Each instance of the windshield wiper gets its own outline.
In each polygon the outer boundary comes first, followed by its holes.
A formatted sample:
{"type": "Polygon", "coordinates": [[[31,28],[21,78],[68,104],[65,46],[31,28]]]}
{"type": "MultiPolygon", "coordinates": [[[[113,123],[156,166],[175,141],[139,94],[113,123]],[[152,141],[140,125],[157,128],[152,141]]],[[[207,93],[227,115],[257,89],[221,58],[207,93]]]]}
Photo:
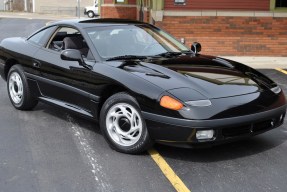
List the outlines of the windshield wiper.
{"type": "Polygon", "coordinates": [[[183,51],[180,53],[186,54],[190,54],[195,53],[190,50],[185,50],[187,51],[183,51]]]}
{"type": "Polygon", "coordinates": [[[121,60],[128,60],[141,59],[139,60],[143,59],[147,59],[147,57],[145,56],[129,55],[124,55],[122,56],[118,56],[107,59],[106,61],[121,60]]]}
{"type": "Polygon", "coordinates": [[[178,56],[182,54],[182,52],[163,52],[165,53],[161,53],[154,56],[168,57],[177,56],[178,56]]]}

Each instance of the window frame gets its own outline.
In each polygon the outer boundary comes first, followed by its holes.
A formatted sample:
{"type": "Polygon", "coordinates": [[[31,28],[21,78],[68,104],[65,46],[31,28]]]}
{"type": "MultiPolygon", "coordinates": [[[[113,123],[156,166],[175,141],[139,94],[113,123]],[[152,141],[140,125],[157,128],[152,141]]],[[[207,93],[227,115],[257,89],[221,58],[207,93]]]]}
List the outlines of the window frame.
{"type": "Polygon", "coordinates": [[[287,12],[287,7],[276,7],[276,0],[270,0],[270,10],[276,12],[287,12]]]}
{"type": "Polygon", "coordinates": [[[123,0],[123,2],[116,2],[119,0],[113,0],[114,4],[128,4],[128,0],[123,0]]]}
{"type": "Polygon", "coordinates": [[[36,45],[40,47],[46,47],[46,45],[48,42],[52,34],[54,33],[57,28],[57,26],[50,26],[42,28],[31,35],[26,39],[26,41],[34,45],[36,45]],[[52,29],[49,33],[44,36],[40,37],[40,39],[39,43],[36,42],[31,40],[31,38],[32,38],[36,35],[44,31],[45,30],[50,30],[48,29],[52,29]]]}
{"type": "Polygon", "coordinates": [[[71,26],[57,26],[55,31],[51,35],[46,44],[44,47],[44,48],[60,54],[62,53],[60,52],[49,48],[49,46],[54,38],[61,29],[65,28],[69,28],[73,29],[77,31],[83,36],[79,30],[79,29],[76,28],[71,26]]]}
{"type": "Polygon", "coordinates": [[[174,5],[179,6],[186,5],[187,1],[188,0],[181,0],[185,2],[177,2],[177,0],[174,0],[174,5]]]}
{"type": "Polygon", "coordinates": [[[49,48],[49,46],[54,38],[61,29],[66,28],[74,29],[74,30],[78,31],[86,42],[90,52],[91,52],[91,56],[94,58],[87,61],[96,61],[96,56],[95,58],[94,54],[91,49],[91,46],[89,46],[87,41],[85,37],[81,31],[81,30],[73,26],[67,25],[58,25],[54,31],[50,36],[50,37],[47,42],[45,46],[43,48],[48,51],[55,53],[59,55],[61,55],[61,52],[54,50],[49,48]]]}

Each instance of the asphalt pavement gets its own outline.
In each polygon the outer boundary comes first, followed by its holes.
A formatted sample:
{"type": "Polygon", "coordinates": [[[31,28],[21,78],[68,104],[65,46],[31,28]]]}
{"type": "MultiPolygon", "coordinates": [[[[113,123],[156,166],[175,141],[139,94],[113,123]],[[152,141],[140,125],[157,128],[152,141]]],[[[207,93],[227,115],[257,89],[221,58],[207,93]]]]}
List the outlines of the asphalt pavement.
{"type": "MultiPolygon", "coordinates": [[[[0,192],[86,192],[107,192],[111,191],[120,192],[140,192],[144,191],[151,192],[164,192],[175,191],[171,184],[148,153],[140,155],[127,155],[116,152],[110,148],[103,138],[96,123],[79,117],[63,110],[41,103],[32,111],[19,111],[13,108],[9,100],[6,88],[6,82],[0,78],[0,192]]],[[[185,149],[156,145],[155,148],[186,186],[193,191],[222,192],[245,191],[260,192],[269,191],[287,192],[287,122],[281,127],[258,136],[246,140],[207,149],[185,149]]],[[[45,25],[48,20],[0,18],[0,40],[7,37],[18,36],[27,36],[37,29],[45,25]]],[[[277,82],[287,94],[287,75],[273,69],[261,69],[259,70],[277,82]]]]}

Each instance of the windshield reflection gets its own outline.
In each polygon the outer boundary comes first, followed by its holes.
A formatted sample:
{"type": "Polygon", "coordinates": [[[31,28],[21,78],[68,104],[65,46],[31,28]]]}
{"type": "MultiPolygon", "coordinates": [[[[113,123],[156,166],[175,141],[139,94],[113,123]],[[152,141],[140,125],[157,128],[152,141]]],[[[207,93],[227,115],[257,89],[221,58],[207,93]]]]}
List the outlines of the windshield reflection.
{"type": "Polygon", "coordinates": [[[157,55],[168,52],[185,52],[190,50],[174,38],[163,31],[157,28],[148,25],[142,24],[144,25],[126,25],[104,26],[91,28],[87,29],[87,32],[99,54],[103,58],[111,58],[115,57],[128,55],[143,56],[148,56],[157,55]]]}

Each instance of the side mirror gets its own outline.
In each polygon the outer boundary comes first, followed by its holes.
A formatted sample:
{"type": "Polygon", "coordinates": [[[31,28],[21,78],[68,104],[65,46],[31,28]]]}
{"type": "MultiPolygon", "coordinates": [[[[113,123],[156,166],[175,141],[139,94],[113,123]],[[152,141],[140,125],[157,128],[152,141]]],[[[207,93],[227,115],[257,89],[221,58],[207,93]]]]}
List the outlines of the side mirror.
{"type": "Polygon", "coordinates": [[[194,42],[191,46],[191,50],[196,54],[198,54],[201,50],[201,44],[197,42],[194,42]]]}
{"type": "Polygon", "coordinates": [[[62,60],[73,61],[78,61],[80,65],[84,65],[84,61],[83,59],[80,51],[75,49],[65,49],[67,50],[63,50],[61,53],[61,58],[62,60]]]}

